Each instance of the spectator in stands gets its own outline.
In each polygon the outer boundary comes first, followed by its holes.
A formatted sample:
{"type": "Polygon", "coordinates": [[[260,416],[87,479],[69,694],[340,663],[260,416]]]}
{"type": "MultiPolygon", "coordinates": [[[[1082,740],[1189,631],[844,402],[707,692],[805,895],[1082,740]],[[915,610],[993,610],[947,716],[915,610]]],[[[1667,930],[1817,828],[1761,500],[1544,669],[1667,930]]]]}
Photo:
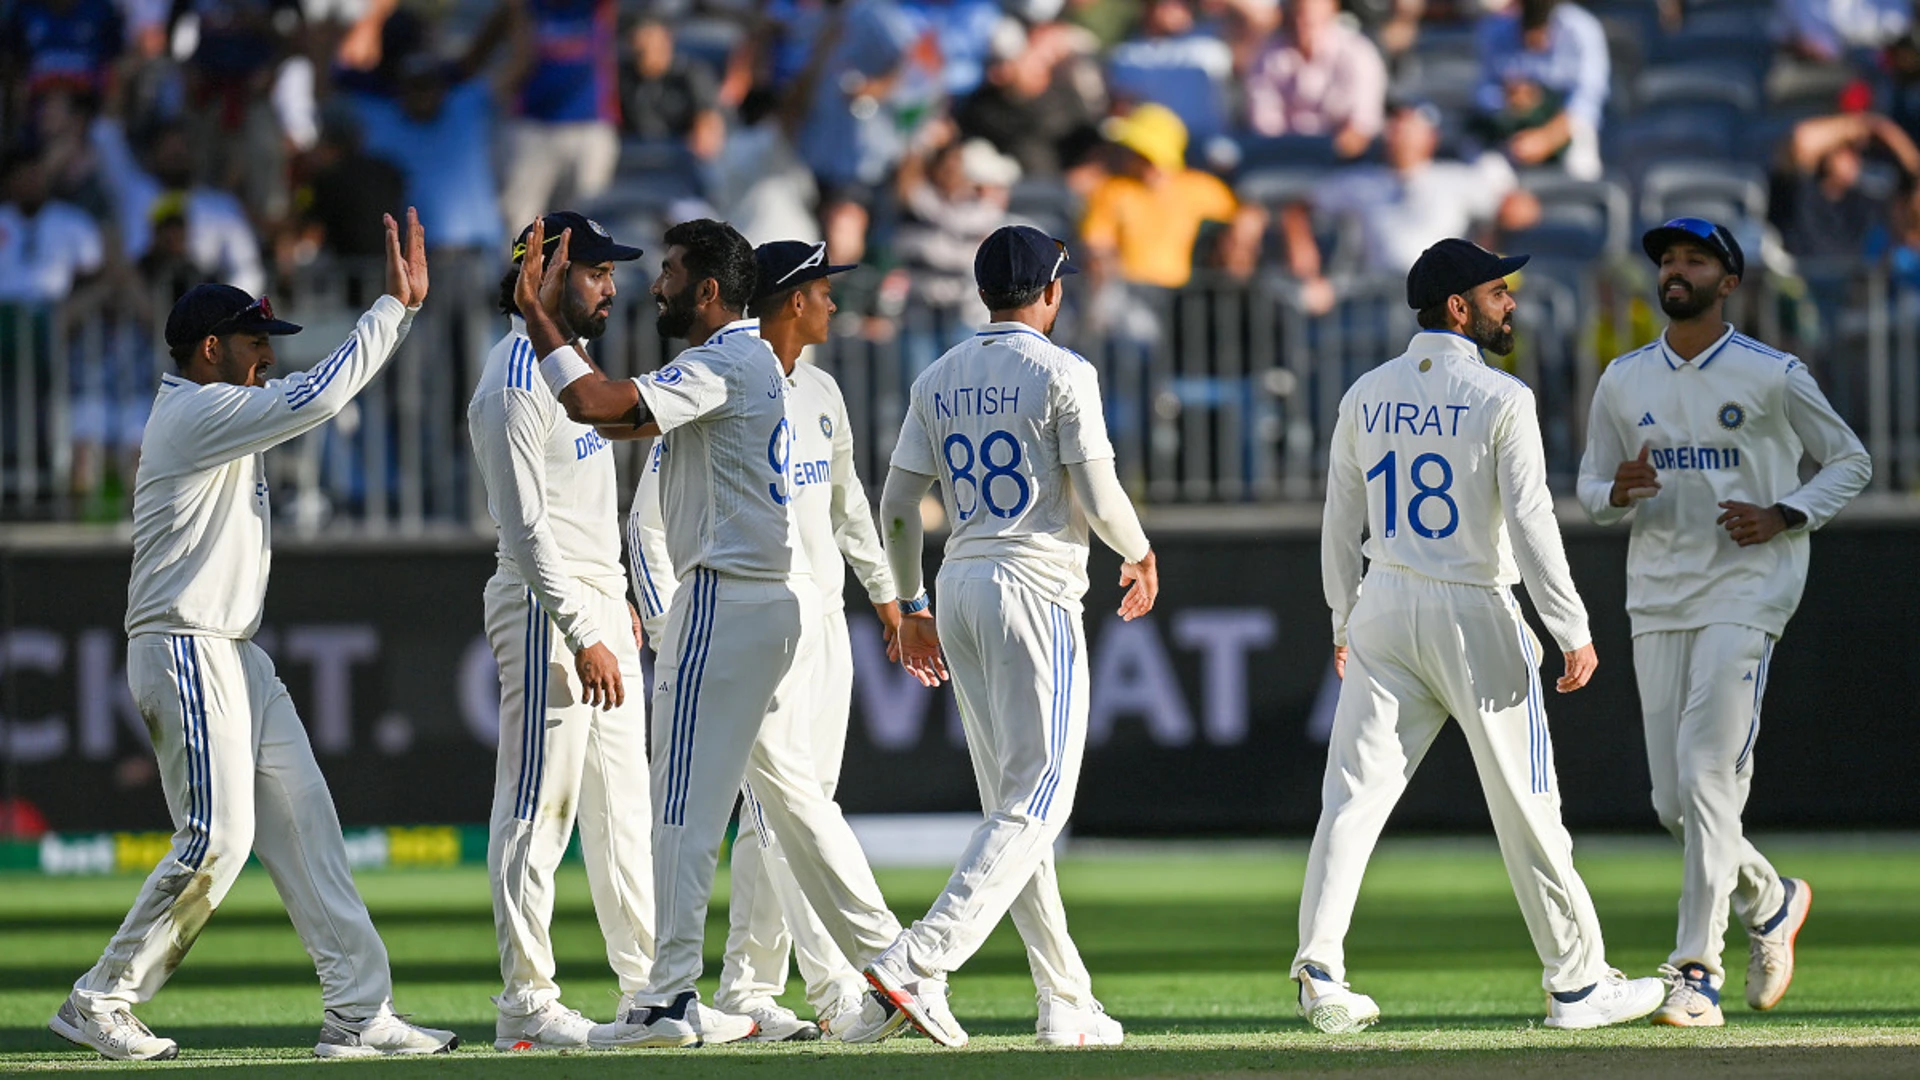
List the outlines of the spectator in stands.
{"type": "Polygon", "coordinates": [[[1017,19],[1005,18],[995,30],[985,82],[957,106],[954,118],[963,135],[985,139],[1017,161],[1026,177],[1056,179],[1100,143],[1096,124],[1105,111],[1106,97],[1099,69],[1091,58],[1095,41],[1087,31],[1062,23],[1039,23],[1029,28],[1017,19]]]}
{"type": "Polygon", "coordinates": [[[1602,171],[1598,147],[1603,108],[1609,91],[1610,63],[1605,32],[1599,20],[1579,6],[1565,0],[1509,0],[1506,9],[1485,15],[1476,29],[1483,74],[1476,101],[1484,125],[1500,135],[1500,145],[1515,166],[1526,168],[1554,164],[1580,179],[1597,179],[1602,171]]]}
{"type": "Polygon", "coordinates": [[[784,100],[765,87],[749,91],[739,108],[739,123],[729,129],[713,173],[717,182],[709,194],[719,218],[727,221],[755,244],[778,239],[793,239],[815,244],[822,238],[816,210],[818,191],[814,177],[791,141],[805,110],[803,99],[784,100]]]}
{"type": "Polygon", "coordinates": [[[635,23],[629,36],[632,63],[622,71],[621,88],[622,113],[627,133],[653,142],[681,144],[695,160],[710,161],[718,156],[726,138],[725,123],[718,109],[718,87],[713,71],[676,53],[672,26],[657,16],[644,16],[635,23]]]}
{"type": "Polygon", "coordinates": [[[500,196],[502,213],[509,222],[526,223],[558,205],[583,205],[605,190],[613,180],[619,159],[619,123],[616,0],[503,0],[509,15],[517,74],[515,119],[508,129],[505,184],[500,196]]]}
{"type": "Polygon", "coordinates": [[[1384,136],[1385,166],[1353,165],[1333,172],[1314,188],[1307,201],[1283,209],[1281,222],[1289,270],[1303,283],[1305,304],[1313,313],[1324,313],[1334,305],[1338,293],[1322,272],[1322,255],[1315,239],[1312,214],[1357,217],[1363,244],[1362,271],[1369,274],[1403,277],[1426,247],[1448,236],[1479,236],[1495,247],[1487,225],[1504,232],[1529,227],[1539,219],[1539,203],[1519,185],[1511,167],[1502,156],[1489,151],[1470,163],[1436,161],[1439,115],[1431,104],[1400,101],[1390,111],[1384,136]]]}
{"type": "Polygon", "coordinates": [[[1127,104],[1152,103],[1168,108],[1180,119],[1187,137],[1202,142],[1227,131],[1229,118],[1228,85],[1233,72],[1233,53],[1223,39],[1198,27],[1191,0],[1149,0],[1138,30],[1131,39],[1113,48],[1108,55],[1107,74],[1109,91],[1116,100],[1127,104]]]}
{"type": "Polygon", "coordinates": [[[171,193],[185,206],[188,248],[194,261],[217,275],[217,279],[257,295],[266,289],[267,281],[259,241],[245,208],[235,196],[200,183],[194,167],[195,157],[185,123],[172,123],[153,132],[146,150],[146,171],[130,170],[121,179],[117,197],[123,205],[115,217],[126,230],[123,249],[131,260],[145,255],[152,241],[151,224],[155,204],[171,193]]]}
{"type": "Polygon", "coordinates": [[[1889,219],[1892,191],[1876,191],[1864,178],[1865,154],[1874,150],[1889,156],[1910,181],[1920,177],[1920,150],[1900,127],[1881,115],[1853,113],[1808,119],[1796,125],[1782,147],[1775,175],[1771,212],[1788,251],[1798,259],[1832,260],[1850,269],[1864,254],[1869,233],[1889,219]]]}
{"type": "Polygon", "coordinates": [[[963,98],[978,88],[984,76],[992,33],[1003,14],[999,0],[902,0],[901,8],[915,24],[916,39],[928,53],[928,68],[937,72],[941,95],[955,99],[963,98]]]}
{"type": "Polygon", "coordinates": [[[187,65],[187,108],[182,117],[189,123],[196,171],[219,187],[239,193],[247,204],[273,214],[285,210],[287,154],[273,106],[272,89],[279,64],[295,49],[304,24],[299,0],[174,0],[168,23],[170,37],[179,32],[181,22],[190,15],[196,19],[197,43],[187,65]]]}
{"type": "Polygon", "coordinates": [[[491,88],[483,78],[469,74],[469,64],[448,64],[423,49],[395,62],[392,94],[362,93],[352,100],[362,124],[367,152],[396,163],[406,175],[406,203],[417,207],[422,220],[431,222],[429,236],[436,249],[497,250],[503,238],[498,192],[490,149],[494,111],[491,88]]]}
{"type": "Polygon", "coordinates": [[[350,110],[340,109],[329,116],[317,145],[306,163],[310,177],[295,199],[301,211],[300,246],[308,252],[323,250],[335,256],[350,259],[377,260],[385,255],[384,213],[403,221],[406,205],[406,174],[388,158],[366,152],[360,122],[350,110]]]}
{"type": "Polygon", "coordinates": [[[783,34],[807,38],[807,63],[784,92],[809,102],[809,110],[794,142],[821,189],[821,219],[831,261],[843,264],[863,262],[871,206],[876,204],[905,149],[901,88],[908,72],[910,50],[918,40],[917,27],[894,0],[857,0],[847,5],[829,5],[819,18],[801,19],[803,12],[787,11],[783,34]]]}
{"type": "Polygon", "coordinates": [[[1245,81],[1248,128],[1261,136],[1320,136],[1332,139],[1336,153],[1343,158],[1357,157],[1368,148],[1382,127],[1388,72],[1377,48],[1364,35],[1340,22],[1338,0],[1290,0],[1282,30],[1271,38],[1256,57],[1245,81]]]}
{"type": "Polygon", "coordinates": [[[1876,49],[1896,41],[1914,27],[1914,0],[1775,0],[1775,37],[1790,54],[1804,60],[1832,63],[1844,60],[1850,51],[1876,49]]]}
{"type": "Polygon", "coordinates": [[[1010,188],[1022,175],[1019,164],[982,139],[958,139],[951,123],[934,127],[931,145],[920,144],[905,157],[896,183],[904,217],[895,234],[893,250],[908,284],[902,343],[909,378],[933,363],[940,353],[987,319],[973,275],[973,258],[987,236],[1006,222],[1010,188]]]}
{"type": "Polygon", "coordinates": [[[109,91],[112,72],[123,46],[123,19],[112,0],[16,0],[0,19],[0,88],[4,88],[0,111],[10,118],[31,114],[38,95],[55,86],[104,95],[109,91]]]}
{"type": "Polygon", "coordinates": [[[1056,17],[1061,18],[1068,24],[1092,34],[1096,42],[1096,51],[1105,52],[1125,41],[1138,25],[1146,6],[1145,0],[1025,0],[1024,5],[1017,0],[1012,9],[1014,14],[1033,22],[1043,22],[1056,17]]]}
{"type": "Polygon", "coordinates": [[[1876,231],[1869,239],[1867,256],[1883,265],[1897,286],[1910,292],[1920,293],[1920,183],[1910,179],[1902,188],[1886,229],[1876,231]]]}
{"type": "Polygon", "coordinates": [[[104,239],[93,219],[80,208],[51,198],[45,162],[36,148],[21,146],[7,152],[0,166],[0,239],[0,303],[55,304],[67,298],[76,286],[104,269],[106,255],[104,239]]]}
{"type": "Polygon", "coordinates": [[[1184,166],[1188,134],[1178,115],[1164,105],[1143,104],[1103,126],[1119,157],[1114,174],[1101,182],[1091,193],[1080,230],[1088,248],[1086,266],[1096,288],[1115,277],[1131,284],[1177,289],[1187,284],[1197,263],[1220,266],[1238,276],[1249,276],[1255,268],[1267,217],[1258,207],[1241,205],[1225,182],[1207,172],[1184,166]],[[1218,225],[1207,243],[1200,243],[1207,223],[1218,225]]]}

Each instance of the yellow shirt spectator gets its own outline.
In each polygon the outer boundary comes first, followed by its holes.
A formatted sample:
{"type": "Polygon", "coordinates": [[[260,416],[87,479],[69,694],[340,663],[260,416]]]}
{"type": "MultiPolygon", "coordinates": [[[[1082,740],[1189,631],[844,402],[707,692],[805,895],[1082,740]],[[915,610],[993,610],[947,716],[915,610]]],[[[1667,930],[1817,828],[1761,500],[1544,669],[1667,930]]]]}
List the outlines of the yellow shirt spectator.
{"type": "Polygon", "coordinates": [[[1175,170],[1155,169],[1158,174],[1147,179],[1116,175],[1101,182],[1090,197],[1081,232],[1090,247],[1117,252],[1121,275],[1129,282],[1172,288],[1185,286],[1193,270],[1194,248],[1204,221],[1231,223],[1239,206],[1231,189],[1215,175],[1179,167],[1175,170]]]}

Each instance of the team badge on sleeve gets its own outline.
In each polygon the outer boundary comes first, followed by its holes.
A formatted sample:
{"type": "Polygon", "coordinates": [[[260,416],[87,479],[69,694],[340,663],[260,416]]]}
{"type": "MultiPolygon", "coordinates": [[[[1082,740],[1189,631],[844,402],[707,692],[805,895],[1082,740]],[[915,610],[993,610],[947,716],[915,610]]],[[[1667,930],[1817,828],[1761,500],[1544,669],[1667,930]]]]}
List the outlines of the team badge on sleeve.
{"type": "Polygon", "coordinates": [[[819,415],[819,425],[823,435],[829,438],[833,436],[834,427],[831,418],[826,414],[819,415]]]}
{"type": "Polygon", "coordinates": [[[657,384],[665,386],[672,386],[678,384],[682,378],[682,371],[676,367],[667,367],[656,372],[653,376],[653,381],[657,384]]]}
{"type": "Polygon", "coordinates": [[[1720,425],[1728,431],[1738,430],[1745,423],[1746,415],[1743,407],[1737,403],[1729,402],[1724,404],[1719,408],[1717,418],[1720,425]]]}

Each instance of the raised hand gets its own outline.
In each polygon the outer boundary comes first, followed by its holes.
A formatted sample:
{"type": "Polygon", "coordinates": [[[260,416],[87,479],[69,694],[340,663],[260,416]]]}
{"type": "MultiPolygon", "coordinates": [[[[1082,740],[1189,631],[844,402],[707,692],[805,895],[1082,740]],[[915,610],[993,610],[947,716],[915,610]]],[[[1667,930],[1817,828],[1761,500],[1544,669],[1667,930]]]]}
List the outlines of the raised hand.
{"type": "Polygon", "coordinates": [[[1614,507],[1627,507],[1636,501],[1657,495],[1661,488],[1656,468],[1649,462],[1650,444],[1643,444],[1636,459],[1622,463],[1618,468],[1609,500],[1614,507]]]}
{"type": "Polygon", "coordinates": [[[408,307],[417,307],[425,300],[429,286],[429,280],[424,231],[415,208],[409,207],[407,213],[407,234],[404,253],[398,224],[391,214],[383,215],[386,238],[386,292],[408,307]]]}
{"type": "Polygon", "coordinates": [[[557,325],[561,284],[567,263],[571,229],[563,230],[551,259],[546,258],[544,219],[536,219],[529,234],[514,291],[515,303],[524,318],[530,321],[543,314],[557,325]]]}

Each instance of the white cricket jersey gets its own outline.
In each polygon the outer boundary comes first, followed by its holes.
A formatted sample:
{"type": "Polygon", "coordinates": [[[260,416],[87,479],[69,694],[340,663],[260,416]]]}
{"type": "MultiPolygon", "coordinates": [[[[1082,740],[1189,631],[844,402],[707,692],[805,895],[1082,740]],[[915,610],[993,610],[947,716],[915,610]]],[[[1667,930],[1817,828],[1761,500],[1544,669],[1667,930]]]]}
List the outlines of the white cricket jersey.
{"type": "Polygon", "coordinates": [[[905,420],[890,465],[940,481],[951,530],[945,549],[945,560],[984,559],[995,563],[1044,596],[1076,605],[1087,589],[1088,526],[1071,488],[1067,465],[1112,457],[1094,366],[1023,323],[993,323],[946,353],[915,380],[905,420]]]}
{"type": "MultiPolygon", "coordinates": [[[[873,604],[889,603],[898,596],[854,461],[852,435],[841,390],[829,374],[802,361],[788,377],[788,411],[794,425],[793,500],[801,540],[826,612],[844,611],[844,568],[851,564],[873,604]]],[[[675,574],[665,543],[659,479],[664,447],[657,439],[646,460],[629,515],[627,543],[635,590],[648,635],[658,635],[671,604],[675,574]]]]}
{"type": "Polygon", "coordinates": [[[591,426],[572,421],[538,372],[538,361],[521,317],[513,316],[510,332],[491,349],[468,409],[470,439],[497,532],[499,574],[528,587],[575,653],[597,643],[608,628],[597,626],[583,586],[617,598],[624,595],[618,519],[616,469],[610,444],[591,426]]]}
{"type": "Polygon", "coordinates": [[[730,322],[702,344],[685,350],[656,372],[635,379],[641,398],[663,434],[659,481],[667,550],[676,580],[699,566],[746,579],[782,579],[810,574],[792,506],[793,429],[787,413],[787,384],[776,355],[759,335],[757,319],[730,322]]]}
{"type": "Polygon", "coordinates": [[[1579,500],[1595,523],[1612,524],[1633,513],[1629,550],[1627,603],[1634,634],[1699,628],[1716,622],[1746,625],[1779,637],[1802,597],[1809,559],[1809,532],[1830,520],[1870,481],[1871,461],[1861,442],[1831,407],[1803,362],[1728,328],[1720,339],[1690,362],[1681,359],[1661,340],[1612,361],[1596,386],[1578,484],[1579,500]],[[1788,505],[1808,516],[1804,527],[1788,530],[1764,544],[1742,548],[1716,522],[1722,501],[1788,505]],[[1633,508],[1614,508],[1609,502],[1616,468],[1637,456],[1643,445],[1658,473],[1661,491],[1633,508]],[[1803,453],[1821,465],[1804,485],[1799,476],[1803,453]]]}
{"type": "Polygon", "coordinates": [[[1485,364],[1476,344],[1451,332],[1422,332],[1414,337],[1406,353],[1361,376],[1341,400],[1332,440],[1323,529],[1322,568],[1336,645],[1346,645],[1346,623],[1362,588],[1362,558],[1441,582],[1504,589],[1523,580],[1547,628],[1564,652],[1591,643],[1587,614],[1572,581],[1550,497],[1534,394],[1525,382],[1485,364]]]}
{"type": "Polygon", "coordinates": [[[133,502],[134,546],[125,633],[170,633],[249,639],[259,627],[271,561],[269,489],[262,452],[324,424],[379,372],[410,329],[415,311],[384,295],[359,320],[351,336],[319,365],[254,388],[226,383],[199,384],[172,374],[163,375],[143,436],[133,502]]]}

